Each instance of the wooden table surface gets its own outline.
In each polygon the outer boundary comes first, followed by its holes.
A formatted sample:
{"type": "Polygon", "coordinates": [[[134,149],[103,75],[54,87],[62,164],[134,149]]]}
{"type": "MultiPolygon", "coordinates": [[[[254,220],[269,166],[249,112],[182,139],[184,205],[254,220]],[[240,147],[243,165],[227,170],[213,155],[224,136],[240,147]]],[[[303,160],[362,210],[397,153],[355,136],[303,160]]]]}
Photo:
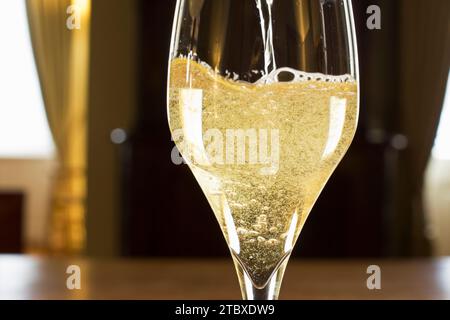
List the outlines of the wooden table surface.
{"type": "MultiPolygon", "coordinates": [[[[0,255],[0,299],[229,299],[240,299],[240,292],[231,260],[182,260],[178,259],[138,260],[102,260],[49,258],[30,256],[0,255]],[[66,286],[67,277],[66,270],[69,265],[79,265],[81,272],[81,290],[68,290],[66,286]]],[[[280,299],[450,299],[450,259],[436,259],[431,260],[293,260],[289,264],[282,287],[280,299]],[[381,269],[381,290],[368,290],[366,284],[368,276],[367,271],[368,265],[379,265],[381,269]]]]}

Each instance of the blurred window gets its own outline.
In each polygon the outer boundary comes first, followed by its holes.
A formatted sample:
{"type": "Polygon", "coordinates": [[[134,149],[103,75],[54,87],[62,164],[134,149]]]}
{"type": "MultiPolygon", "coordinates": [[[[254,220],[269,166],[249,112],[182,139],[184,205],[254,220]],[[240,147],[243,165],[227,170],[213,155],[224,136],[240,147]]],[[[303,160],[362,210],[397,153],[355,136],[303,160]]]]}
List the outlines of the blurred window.
{"type": "MultiPolygon", "coordinates": [[[[448,79],[447,83],[447,87],[445,100],[438,130],[437,136],[435,140],[435,144],[433,150],[433,157],[438,159],[445,160],[450,160],[450,82],[448,79]]],[[[450,80],[450,74],[449,77],[450,80]]]]}
{"type": "Polygon", "coordinates": [[[26,10],[24,0],[0,0],[0,132],[0,158],[47,158],[52,157],[54,150],[53,143],[46,117],[30,40],[26,10]]]}

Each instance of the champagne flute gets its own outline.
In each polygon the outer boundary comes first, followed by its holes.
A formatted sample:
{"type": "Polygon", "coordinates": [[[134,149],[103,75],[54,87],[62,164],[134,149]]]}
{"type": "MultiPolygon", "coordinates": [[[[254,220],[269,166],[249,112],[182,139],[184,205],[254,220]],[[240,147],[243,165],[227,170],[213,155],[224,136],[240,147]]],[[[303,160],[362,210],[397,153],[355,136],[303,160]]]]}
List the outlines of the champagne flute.
{"type": "Polygon", "coordinates": [[[237,272],[243,298],[251,300],[269,300],[278,298],[283,275],[294,246],[308,215],[324,186],[351,144],[357,127],[359,105],[358,88],[358,64],[351,0],[177,0],[171,45],[168,90],[168,117],[173,139],[206,196],[219,223],[229,247],[237,272]]]}

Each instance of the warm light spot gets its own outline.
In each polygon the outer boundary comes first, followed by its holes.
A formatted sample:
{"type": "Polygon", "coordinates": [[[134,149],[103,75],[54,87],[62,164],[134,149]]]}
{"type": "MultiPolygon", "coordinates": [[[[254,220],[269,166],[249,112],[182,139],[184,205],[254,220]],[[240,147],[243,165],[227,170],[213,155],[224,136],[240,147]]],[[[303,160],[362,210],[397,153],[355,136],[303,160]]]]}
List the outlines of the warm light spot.
{"type": "Polygon", "coordinates": [[[74,5],[78,7],[80,11],[82,17],[88,17],[90,16],[91,8],[91,0],[72,0],[72,5],[74,5]]]}

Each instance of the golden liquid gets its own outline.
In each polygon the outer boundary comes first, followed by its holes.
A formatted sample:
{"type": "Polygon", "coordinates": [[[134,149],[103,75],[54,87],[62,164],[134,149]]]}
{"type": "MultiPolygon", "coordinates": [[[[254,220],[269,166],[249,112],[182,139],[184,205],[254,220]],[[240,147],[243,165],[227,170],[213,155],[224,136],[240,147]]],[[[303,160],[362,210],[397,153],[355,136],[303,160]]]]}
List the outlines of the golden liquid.
{"type": "MultiPolygon", "coordinates": [[[[233,255],[257,287],[264,287],[279,264],[288,257],[311,209],[324,186],[351,143],[356,129],[358,113],[357,85],[355,81],[339,82],[316,80],[262,84],[258,85],[226,79],[216,74],[207,67],[191,60],[180,58],[171,61],[168,110],[170,127],[176,143],[202,188],[219,222],[233,255]],[[267,133],[267,139],[260,138],[257,142],[257,156],[262,144],[266,141],[268,155],[278,146],[279,155],[278,162],[256,162],[250,160],[250,151],[256,140],[245,139],[245,159],[232,161],[234,157],[226,158],[229,152],[227,134],[230,129],[251,130],[259,138],[259,132],[267,133]],[[212,128],[215,138],[222,133],[223,140],[204,137],[212,128]],[[278,133],[278,139],[270,140],[273,132],[278,133]],[[212,140],[216,147],[211,148],[212,140]]],[[[237,141],[234,150],[237,159],[238,147],[237,141]]]]}

